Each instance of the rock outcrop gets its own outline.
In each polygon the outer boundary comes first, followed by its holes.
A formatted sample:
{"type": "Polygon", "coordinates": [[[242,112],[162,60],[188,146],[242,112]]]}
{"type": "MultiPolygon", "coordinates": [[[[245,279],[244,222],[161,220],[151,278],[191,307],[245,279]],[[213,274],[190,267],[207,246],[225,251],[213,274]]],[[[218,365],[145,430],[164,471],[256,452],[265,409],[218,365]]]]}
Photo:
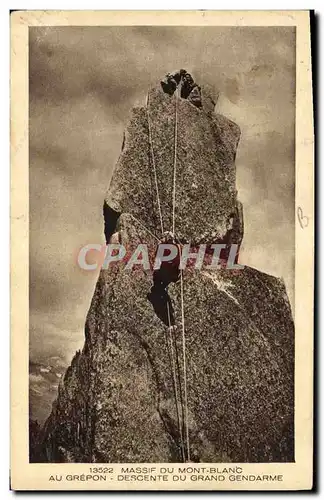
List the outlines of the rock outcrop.
{"type": "Polygon", "coordinates": [[[38,453],[38,449],[40,444],[40,438],[41,428],[37,421],[32,419],[29,419],[29,448],[30,452],[29,454],[30,462],[37,462],[39,458],[38,453]]]}
{"type": "MultiPolygon", "coordinates": [[[[76,354],[59,387],[57,400],[38,440],[37,454],[39,462],[180,462],[190,453],[190,460],[196,462],[285,462],[294,460],[294,325],[283,281],[251,268],[206,270],[187,269],[183,275],[183,312],[181,308],[181,281],[174,279],[154,302],[152,298],[153,272],[141,268],[128,272],[120,265],[101,270],[86,322],[84,348],[76,354]],[[186,381],[183,372],[182,311],[185,319],[186,361],[186,381]],[[165,318],[164,292],[173,318],[171,329],[165,318]],[[189,439],[189,451],[183,433],[186,407],[189,439]],[[187,406],[182,394],[186,382],[187,406]]],[[[173,220],[173,185],[176,99],[178,118],[175,221],[177,243],[194,245],[220,243],[240,245],[243,237],[243,217],[235,186],[235,157],[240,133],[238,125],[213,112],[212,99],[182,70],[167,77],[158,88],[151,90],[146,107],[134,109],[126,132],[122,151],[104,203],[105,231],[107,242],[117,232],[120,243],[132,247],[144,241],[156,246],[155,237],[162,238],[156,187],[157,182],[164,229],[171,232],[173,220]],[[186,92],[177,97],[179,82],[186,75],[186,92]],[[157,176],[155,180],[152,164],[152,148],[157,176]]]]}
{"type": "MultiPolygon", "coordinates": [[[[233,224],[238,211],[235,164],[236,151],[240,135],[240,129],[236,124],[222,116],[192,105],[189,99],[181,98],[178,102],[176,217],[177,238],[180,242],[203,243],[216,243],[227,238],[226,234],[233,229],[233,224]]],[[[122,152],[116,166],[106,198],[106,210],[111,209],[118,213],[129,213],[139,220],[151,231],[159,236],[159,214],[152,161],[152,147],[157,175],[158,189],[161,201],[161,210],[165,228],[169,230],[172,226],[173,177],[175,133],[175,92],[171,97],[159,87],[149,92],[147,107],[133,109],[130,121],[125,133],[122,152]],[[149,144],[149,124],[152,140],[149,144]]]]}

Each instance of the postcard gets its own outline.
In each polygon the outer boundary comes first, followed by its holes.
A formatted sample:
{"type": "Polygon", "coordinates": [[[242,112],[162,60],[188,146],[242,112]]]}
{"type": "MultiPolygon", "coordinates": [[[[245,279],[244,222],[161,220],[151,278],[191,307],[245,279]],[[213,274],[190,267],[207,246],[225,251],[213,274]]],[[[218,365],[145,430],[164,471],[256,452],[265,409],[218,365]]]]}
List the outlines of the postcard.
{"type": "Polygon", "coordinates": [[[313,482],[313,333],[314,249],[314,151],[310,11],[16,11],[11,14],[11,484],[12,490],[310,490],[313,482]]]}

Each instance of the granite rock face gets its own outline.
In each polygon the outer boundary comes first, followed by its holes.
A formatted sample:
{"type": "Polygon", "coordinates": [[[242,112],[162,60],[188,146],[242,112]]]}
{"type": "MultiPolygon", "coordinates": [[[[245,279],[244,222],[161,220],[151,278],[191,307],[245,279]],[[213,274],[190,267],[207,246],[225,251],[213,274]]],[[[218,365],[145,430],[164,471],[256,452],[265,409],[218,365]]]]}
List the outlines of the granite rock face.
{"type": "MultiPolygon", "coordinates": [[[[37,442],[38,462],[181,462],[188,453],[183,437],[183,424],[185,415],[182,332],[181,281],[171,282],[161,295],[152,301],[153,273],[140,267],[128,272],[122,263],[101,270],[86,321],[84,348],[77,352],[59,387],[57,400],[37,442]],[[172,316],[172,329],[165,319],[167,302],[172,316]]],[[[183,289],[187,367],[186,378],[190,461],[195,462],[285,462],[294,460],[294,327],[289,303],[283,281],[248,267],[234,270],[223,268],[214,270],[188,268],[183,275],[183,289]]],[[[238,125],[213,112],[210,97],[198,107],[187,98],[164,91],[162,85],[150,92],[148,104],[162,214],[166,231],[172,227],[172,199],[175,101],[178,97],[178,155],[176,213],[176,238],[181,243],[241,243],[243,235],[242,207],[237,198],[235,183],[235,157],[239,136],[238,125]]],[[[121,154],[104,205],[106,241],[117,234],[120,242],[132,248],[143,241],[153,247],[156,243],[154,236],[161,237],[161,232],[149,140],[147,107],[133,110],[121,154]]]]}
{"type": "MultiPolygon", "coordinates": [[[[235,166],[235,156],[240,134],[239,126],[224,117],[210,112],[210,103],[206,102],[207,110],[198,108],[187,99],[180,98],[178,102],[177,149],[177,170],[175,220],[178,241],[195,244],[221,241],[232,228],[237,208],[237,200],[235,166]]],[[[159,87],[150,91],[147,107],[133,109],[125,135],[123,149],[115,169],[106,198],[106,205],[119,213],[130,213],[140,221],[157,236],[161,236],[151,148],[149,141],[149,123],[151,130],[152,146],[157,176],[158,189],[165,231],[172,229],[174,149],[175,139],[175,109],[177,96],[175,92],[171,97],[159,87]]]]}

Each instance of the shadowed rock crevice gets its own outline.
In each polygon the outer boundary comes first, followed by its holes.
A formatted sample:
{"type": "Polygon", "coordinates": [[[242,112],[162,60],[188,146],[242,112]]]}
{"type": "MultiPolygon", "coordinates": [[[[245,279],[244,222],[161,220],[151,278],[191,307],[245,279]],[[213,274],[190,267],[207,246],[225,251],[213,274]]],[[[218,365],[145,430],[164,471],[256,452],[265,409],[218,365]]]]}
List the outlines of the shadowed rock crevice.
{"type": "Polygon", "coordinates": [[[114,210],[105,202],[104,203],[103,208],[104,226],[104,230],[105,238],[107,245],[110,241],[111,237],[116,231],[117,223],[119,218],[121,214],[118,212],[114,210]]]}

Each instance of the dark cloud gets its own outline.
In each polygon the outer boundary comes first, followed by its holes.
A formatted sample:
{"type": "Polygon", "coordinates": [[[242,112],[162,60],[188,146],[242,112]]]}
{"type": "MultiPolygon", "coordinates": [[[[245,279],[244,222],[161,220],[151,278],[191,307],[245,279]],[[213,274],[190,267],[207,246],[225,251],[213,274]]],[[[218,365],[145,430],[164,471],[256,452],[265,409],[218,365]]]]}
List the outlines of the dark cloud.
{"type": "MultiPolygon", "coordinates": [[[[30,358],[46,367],[33,378],[35,415],[43,394],[49,382],[46,377],[49,358],[59,359],[63,365],[68,363],[75,349],[82,346],[84,321],[96,281],[96,274],[81,272],[76,265],[77,250],[86,243],[103,241],[102,201],[121,147],[124,129],[132,106],[143,104],[148,89],[167,72],[182,67],[190,71],[198,82],[220,92],[217,109],[240,125],[242,134],[237,156],[237,188],[245,211],[245,234],[243,252],[243,263],[284,278],[292,302],[294,273],[294,124],[295,102],[295,32],[293,28],[279,27],[35,27],[29,29],[30,41],[30,304],[30,358]]],[[[56,392],[50,390],[50,400],[56,392]]]]}

